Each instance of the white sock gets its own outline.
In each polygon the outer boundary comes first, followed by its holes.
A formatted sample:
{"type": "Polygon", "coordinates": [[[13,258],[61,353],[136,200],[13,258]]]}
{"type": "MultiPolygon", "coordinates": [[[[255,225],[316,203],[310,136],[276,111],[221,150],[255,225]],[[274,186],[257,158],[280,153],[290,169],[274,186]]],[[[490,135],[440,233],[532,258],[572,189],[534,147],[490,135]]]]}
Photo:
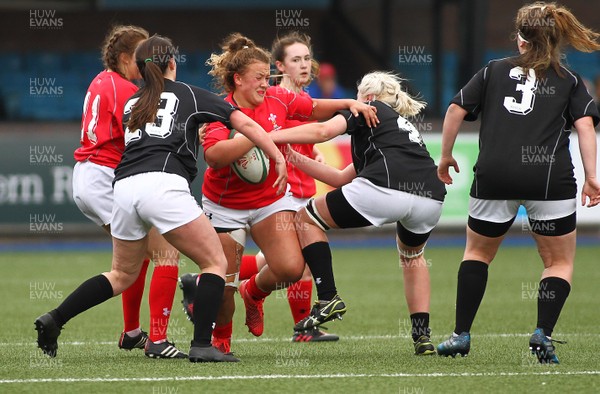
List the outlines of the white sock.
{"type": "Polygon", "coordinates": [[[139,327],[133,330],[125,332],[127,333],[125,334],[129,336],[129,337],[133,337],[138,336],[141,332],[141,328],[139,327]]]}

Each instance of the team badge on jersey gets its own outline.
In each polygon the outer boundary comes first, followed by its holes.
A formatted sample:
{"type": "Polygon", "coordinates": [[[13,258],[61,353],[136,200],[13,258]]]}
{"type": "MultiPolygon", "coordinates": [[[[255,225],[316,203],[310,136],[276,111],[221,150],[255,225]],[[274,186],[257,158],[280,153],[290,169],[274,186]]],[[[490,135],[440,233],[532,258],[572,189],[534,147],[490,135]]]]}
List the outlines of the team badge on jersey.
{"type": "Polygon", "coordinates": [[[281,128],[282,127],[277,124],[277,115],[270,113],[268,120],[272,123],[273,127],[273,131],[277,130],[281,128]]]}

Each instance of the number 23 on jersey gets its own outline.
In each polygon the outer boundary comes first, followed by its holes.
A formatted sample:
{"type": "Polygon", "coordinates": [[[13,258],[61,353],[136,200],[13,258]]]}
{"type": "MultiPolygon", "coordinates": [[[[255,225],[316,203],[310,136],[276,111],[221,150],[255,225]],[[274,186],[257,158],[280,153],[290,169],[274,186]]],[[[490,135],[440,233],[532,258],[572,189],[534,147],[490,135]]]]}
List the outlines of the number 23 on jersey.
{"type": "MultiPolygon", "coordinates": [[[[171,92],[162,92],[160,96],[160,103],[156,115],[156,121],[153,123],[146,123],[144,129],[145,133],[151,137],[164,139],[168,137],[172,134],[172,130],[174,123],[174,116],[177,111],[179,100],[175,94],[171,92]]],[[[141,138],[141,130],[139,129],[131,131],[127,127],[125,130],[125,145],[126,145],[141,138]]],[[[132,108],[139,98],[135,98],[128,101],[124,109],[124,114],[126,115],[131,113],[132,108]]]]}

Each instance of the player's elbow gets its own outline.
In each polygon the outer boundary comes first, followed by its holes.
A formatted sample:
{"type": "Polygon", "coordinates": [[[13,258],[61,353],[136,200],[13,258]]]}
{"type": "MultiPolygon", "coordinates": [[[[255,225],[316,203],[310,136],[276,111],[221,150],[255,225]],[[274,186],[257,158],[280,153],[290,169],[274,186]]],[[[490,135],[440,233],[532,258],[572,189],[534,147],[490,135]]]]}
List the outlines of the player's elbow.
{"type": "Polygon", "coordinates": [[[456,117],[462,119],[468,113],[465,109],[454,103],[453,103],[448,107],[446,116],[451,116],[456,117]]]}
{"type": "Polygon", "coordinates": [[[335,189],[340,188],[346,184],[348,182],[344,182],[339,178],[333,178],[331,182],[329,182],[329,185],[335,189]]]}
{"type": "Polygon", "coordinates": [[[593,120],[591,116],[585,116],[578,119],[574,122],[574,125],[576,130],[579,134],[587,132],[596,134],[595,133],[593,120]]]}
{"type": "Polygon", "coordinates": [[[317,141],[315,142],[319,143],[327,141],[333,138],[337,135],[335,132],[334,128],[327,122],[322,122],[324,123],[319,123],[316,125],[317,129],[316,128],[317,134],[316,132],[317,141]]]}
{"type": "Polygon", "coordinates": [[[331,186],[335,188],[339,188],[349,183],[350,183],[353,178],[354,177],[351,177],[343,171],[338,169],[336,169],[334,173],[332,173],[331,177],[327,183],[331,186]]]}
{"type": "Polygon", "coordinates": [[[351,164],[345,168],[341,170],[337,168],[332,179],[332,183],[329,184],[335,188],[339,188],[349,183],[356,177],[356,173],[352,164],[351,164]]]}
{"type": "Polygon", "coordinates": [[[205,152],[204,158],[207,165],[211,168],[215,169],[219,169],[224,167],[228,164],[219,159],[222,158],[218,155],[212,150],[209,150],[205,152]]]}
{"type": "Polygon", "coordinates": [[[213,169],[219,169],[223,167],[223,165],[217,161],[213,160],[208,160],[207,158],[206,162],[207,166],[213,169]]]}

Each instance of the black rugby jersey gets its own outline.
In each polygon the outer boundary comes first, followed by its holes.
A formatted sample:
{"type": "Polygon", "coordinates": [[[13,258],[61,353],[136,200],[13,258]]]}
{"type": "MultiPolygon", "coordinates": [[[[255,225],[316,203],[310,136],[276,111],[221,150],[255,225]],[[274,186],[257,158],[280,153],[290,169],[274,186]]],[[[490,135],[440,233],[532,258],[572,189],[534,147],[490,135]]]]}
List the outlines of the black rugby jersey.
{"type": "Polygon", "coordinates": [[[377,108],[377,113],[380,123],[374,128],[368,127],[363,116],[355,117],[348,109],[337,112],[344,116],[347,122],[347,134],[351,135],[351,146],[353,163],[358,177],[366,178],[374,184],[383,187],[410,193],[440,201],[443,201],[446,193],[445,186],[437,177],[437,167],[429,154],[418,130],[407,120],[397,113],[387,105],[379,101],[367,103],[377,108]]]}
{"type": "MultiPolygon", "coordinates": [[[[116,168],[114,182],[129,176],[146,172],[165,172],[183,176],[190,184],[198,173],[197,162],[199,146],[198,128],[201,124],[218,121],[231,128],[229,121],[230,115],[236,108],[226,102],[220,97],[206,90],[180,82],[174,82],[165,78],[165,85],[162,93],[155,123],[146,123],[142,128],[132,132],[125,130],[125,150],[121,162],[116,168]]],[[[139,91],[130,98],[125,107],[124,112],[123,123],[125,128],[130,117],[131,109],[139,97],[139,91]]]]}
{"type": "Polygon", "coordinates": [[[479,138],[479,155],[474,168],[474,178],[470,195],[475,198],[510,200],[558,200],[574,198],[577,192],[569,146],[570,130],[576,120],[585,116],[592,116],[595,125],[599,120],[598,112],[579,75],[561,66],[564,77],[560,77],[551,67],[541,79],[531,69],[527,78],[520,67],[513,65],[514,58],[489,61],[487,66],[479,71],[451,101],[468,111],[465,120],[475,120],[480,112],[482,117],[479,138]]]}

